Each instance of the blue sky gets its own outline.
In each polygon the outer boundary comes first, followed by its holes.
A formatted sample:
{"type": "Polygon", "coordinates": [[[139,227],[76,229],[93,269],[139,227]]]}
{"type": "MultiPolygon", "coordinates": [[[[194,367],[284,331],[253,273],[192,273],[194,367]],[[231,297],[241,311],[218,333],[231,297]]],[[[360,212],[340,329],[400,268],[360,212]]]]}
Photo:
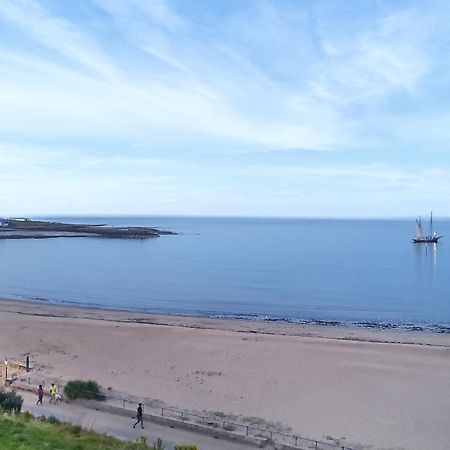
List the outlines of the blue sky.
{"type": "Polygon", "coordinates": [[[225,215],[311,217],[390,217],[419,215],[433,209],[437,215],[450,217],[450,1],[317,0],[239,1],[226,0],[0,0],[0,215],[123,214],[225,215]]]}

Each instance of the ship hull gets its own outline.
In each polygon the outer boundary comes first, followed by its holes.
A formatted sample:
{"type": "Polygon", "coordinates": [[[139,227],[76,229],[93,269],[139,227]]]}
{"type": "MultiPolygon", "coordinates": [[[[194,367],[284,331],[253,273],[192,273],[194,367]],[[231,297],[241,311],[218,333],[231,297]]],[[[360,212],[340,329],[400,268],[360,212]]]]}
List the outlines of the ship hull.
{"type": "Polygon", "coordinates": [[[412,239],[413,244],[414,243],[438,243],[438,240],[443,236],[436,236],[434,237],[415,238],[412,239]]]}

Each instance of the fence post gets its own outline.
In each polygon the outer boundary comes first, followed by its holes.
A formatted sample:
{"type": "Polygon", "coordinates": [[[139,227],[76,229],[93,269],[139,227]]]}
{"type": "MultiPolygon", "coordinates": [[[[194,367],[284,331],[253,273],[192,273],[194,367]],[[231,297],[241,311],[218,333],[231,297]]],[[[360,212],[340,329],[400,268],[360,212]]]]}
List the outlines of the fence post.
{"type": "Polygon", "coordinates": [[[125,408],[125,400],[123,399],[122,403],[124,404],[122,405],[124,410],[125,408]]]}
{"type": "Polygon", "coordinates": [[[181,412],[181,419],[184,420],[184,414],[185,413],[181,412]]]}
{"type": "Polygon", "coordinates": [[[250,435],[249,434],[249,427],[247,424],[246,429],[246,436],[250,435]]]}
{"type": "Polygon", "coordinates": [[[270,440],[272,440],[273,436],[273,432],[272,431],[268,432],[270,433],[269,436],[270,436],[270,440]]]}
{"type": "Polygon", "coordinates": [[[161,416],[164,417],[164,408],[161,408],[161,416]]]}
{"type": "Polygon", "coordinates": [[[315,441],[315,449],[317,450],[318,448],[318,441],[315,441]]]}
{"type": "Polygon", "coordinates": [[[204,427],[205,423],[205,417],[202,417],[202,424],[204,427]]]}
{"type": "Polygon", "coordinates": [[[297,448],[298,444],[298,438],[299,437],[295,436],[295,442],[294,444],[297,448]]]}

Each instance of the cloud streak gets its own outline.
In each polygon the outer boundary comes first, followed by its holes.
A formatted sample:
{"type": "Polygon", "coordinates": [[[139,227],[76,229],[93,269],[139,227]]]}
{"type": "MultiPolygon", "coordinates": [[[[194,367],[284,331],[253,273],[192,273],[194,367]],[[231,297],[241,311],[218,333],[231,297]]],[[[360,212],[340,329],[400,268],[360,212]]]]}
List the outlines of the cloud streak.
{"type": "MultiPolygon", "coordinates": [[[[247,187],[253,193],[248,199],[267,196],[267,209],[282,214],[270,199],[278,191],[289,205],[296,199],[296,177],[306,177],[319,193],[315,179],[321,182],[336,201],[348,194],[347,185],[372,192],[380,185],[385,199],[392,203],[388,188],[413,192],[418,184],[424,192],[436,193],[435,180],[440,179],[447,191],[449,126],[447,33],[450,27],[450,8],[442,1],[392,3],[385,0],[361,9],[359,2],[296,1],[212,4],[207,8],[200,8],[197,2],[175,2],[160,0],[92,0],[62,4],[55,1],[5,0],[0,3],[0,130],[4,141],[0,164],[6,170],[10,187],[34,182],[54,187],[64,176],[71,190],[78,183],[93,188],[99,204],[107,192],[117,194],[113,177],[134,186],[133,177],[142,185],[166,191],[165,206],[177,208],[177,195],[202,213],[221,196],[222,189],[230,189],[230,196],[247,187]],[[291,165],[269,165],[287,150],[294,154],[291,165]],[[267,164],[237,163],[242,154],[258,155],[267,164]],[[227,165],[217,168],[213,165],[216,157],[228,155],[227,165]],[[319,155],[312,166],[304,161],[313,150],[319,155]],[[143,166],[153,173],[149,179],[142,172],[143,166]],[[213,174],[199,181],[201,171],[213,174]],[[110,188],[103,192],[97,179],[110,188]],[[125,172],[118,173],[119,157],[125,172]],[[209,197],[200,206],[195,199],[209,197]],[[185,175],[186,167],[196,176],[185,175]]],[[[223,208],[233,210],[231,197],[223,208]]],[[[236,209],[244,208],[242,199],[236,201],[236,209]]]]}

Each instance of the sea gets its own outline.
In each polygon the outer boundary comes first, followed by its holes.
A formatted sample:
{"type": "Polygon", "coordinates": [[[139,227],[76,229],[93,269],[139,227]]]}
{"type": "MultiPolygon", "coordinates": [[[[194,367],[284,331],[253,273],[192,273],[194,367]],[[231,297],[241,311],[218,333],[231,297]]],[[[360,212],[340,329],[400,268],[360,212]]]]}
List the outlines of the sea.
{"type": "Polygon", "coordinates": [[[412,244],[415,220],[343,220],[243,218],[155,217],[46,217],[41,219],[78,223],[105,224],[117,226],[150,226],[179,233],[153,239],[139,240],[95,238],[75,238],[0,240],[0,297],[98,308],[170,314],[285,322],[433,331],[443,333],[450,333],[450,220],[435,221],[435,230],[445,235],[438,244],[412,244]]]}

